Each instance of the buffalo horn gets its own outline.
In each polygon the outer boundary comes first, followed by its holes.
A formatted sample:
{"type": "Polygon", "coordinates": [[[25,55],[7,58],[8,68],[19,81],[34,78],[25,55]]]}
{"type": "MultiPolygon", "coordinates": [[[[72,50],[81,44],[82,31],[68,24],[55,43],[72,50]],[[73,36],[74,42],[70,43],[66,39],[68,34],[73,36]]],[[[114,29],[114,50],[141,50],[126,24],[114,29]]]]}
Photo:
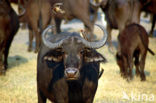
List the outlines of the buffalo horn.
{"type": "MultiPolygon", "coordinates": [[[[81,38],[79,38],[86,47],[91,48],[95,48],[96,49],[101,47],[105,44],[107,40],[107,35],[108,37],[106,30],[107,29],[104,29],[101,25],[95,24],[96,25],[101,29],[102,29],[104,37],[103,35],[103,38],[101,40],[94,42],[90,42],[80,37],[81,38]]],[[[54,49],[60,47],[63,43],[65,39],[69,38],[69,36],[67,36],[64,38],[55,43],[53,43],[47,40],[46,37],[45,37],[48,31],[48,30],[52,28],[52,26],[49,26],[43,31],[42,36],[42,40],[46,47],[47,46],[49,48],[54,49]]]]}
{"type": "Polygon", "coordinates": [[[47,48],[54,49],[60,47],[65,39],[69,37],[68,36],[62,39],[55,43],[53,43],[49,41],[46,39],[46,35],[49,29],[50,29],[54,26],[49,25],[51,26],[49,26],[43,31],[42,36],[42,40],[45,46],[49,47],[47,48]]]}
{"type": "Polygon", "coordinates": [[[107,29],[103,28],[103,26],[96,24],[94,25],[97,25],[101,30],[102,28],[103,34],[104,35],[102,39],[96,42],[90,42],[84,39],[81,39],[84,45],[85,43],[85,46],[91,48],[95,48],[96,49],[101,47],[106,43],[108,35],[106,30],[107,29]]]}

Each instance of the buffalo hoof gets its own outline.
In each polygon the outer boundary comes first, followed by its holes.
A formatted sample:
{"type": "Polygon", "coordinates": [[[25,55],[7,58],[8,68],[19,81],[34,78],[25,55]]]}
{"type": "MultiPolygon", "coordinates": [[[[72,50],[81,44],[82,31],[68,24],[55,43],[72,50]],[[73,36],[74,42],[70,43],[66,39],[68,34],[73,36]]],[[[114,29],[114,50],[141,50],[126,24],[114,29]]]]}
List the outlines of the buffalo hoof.
{"type": "Polygon", "coordinates": [[[148,36],[152,38],[153,36],[153,32],[150,32],[148,36]]]}
{"type": "Polygon", "coordinates": [[[30,47],[29,46],[27,51],[29,52],[32,52],[32,48],[30,47]]]}
{"type": "Polygon", "coordinates": [[[133,76],[130,76],[130,80],[133,80],[133,76]]]}
{"type": "Polygon", "coordinates": [[[139,75],[140,77],[140,72],[139,71],[137,72],[136,73],[137,78],[139,75]]]}
{"type": "Polygon", "coordinates": [[[27,29],[27,24],[23,23],[20,23],[21,30],[22,29],[27,29]]]}
{"type": "Polygon", "coordinates": [[[5,70],[4,66],[1,66],[0,69],[0,75],[5,75],[6,70],[5,70]]]}
{"type": "Polygon", "coordinates": [[[35,49],[34,53],[38,53],[39,50],[37,49],[35,49]]]}
{"type": "Polygon", "coordinates": [[[141,77],[141,81],[146,81],[146,77],[144,76],[145,77],[141,77]]]}
{"type": "Polygon", "coordinates": [[[146,81],[146,77],[144,72],[142,74],[141,72],[140,79],[141,77],[141,81],[146,81]]]}
{"type": "Polygon", "coordinates": [[[127,80],[127,82],[131,82],[133,79],[134,78],[128,77],[127,80]]]}
{"type": "Polygon", "coordinates": [[[7,74],[6,73],[6,71],[5,70],[1,70],[0,72],[0,76],[3,75],[7,74]]]}
{"type": "Polygon", "coordinates": [[[125,78],[125,77],[124,73],[120,73],[121,75],[121,77],[125,78]]]}
{"type": "Polygon", "coordinates": [[[29,49],[26,51],[31,52],[32,52],[32,49],[29,49]]]}
{"type": "Polygon", "coordinates": [[[149,35],[150,38],[153,38],[153,35],[149,35]]]}
{"type": "Polygon", "coordinates": [[[125,73],[123,73],[122,72],[121,77],[123,77],[123,79],[127,79],[128,77],[129,76],[125,73]]]}

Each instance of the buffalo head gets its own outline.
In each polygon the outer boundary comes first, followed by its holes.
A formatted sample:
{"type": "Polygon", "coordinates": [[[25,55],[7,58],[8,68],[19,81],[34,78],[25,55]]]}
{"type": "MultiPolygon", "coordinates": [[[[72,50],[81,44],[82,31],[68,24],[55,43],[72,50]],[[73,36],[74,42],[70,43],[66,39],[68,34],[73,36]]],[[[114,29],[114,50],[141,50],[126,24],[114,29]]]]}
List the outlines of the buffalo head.
{"type": "Polygon", "coordinates": [[[52,62],[56,64],[59,63],[63,63],[64,69],[64,75],[67,80],[76,80],[80,78],[80,71],[84,64],[87,63],[94,63],[105,62],[105,58],[99,53],[94,49],[99,48],[103,46],[106,42],[107,38],[107,34],[105,30],[102,26],[98,25],[96,26],[98,26],[103,30],[104,34],[103,38],[99,41],[95,42],[90,42],[84,39],[80,36],[80,34],[75,32],[71,33],[68,32],[55,35],[53,35],[47,39],[46,37],[47,31],[53,27],[51,26],[47,27],[43,32],[42,36],[43,44],[52,51],[47,55],[44,56],[44,60],[47,60],[52,62]]]}
{"type": "Polygon", "coordinates": [[[120,72],[121,76],[125,78],[127,76],[126,71],[126,69],[128,66],[126,57],[119,52],[116,54],[116,60],[118,65],[120,69],[120,72]]]}

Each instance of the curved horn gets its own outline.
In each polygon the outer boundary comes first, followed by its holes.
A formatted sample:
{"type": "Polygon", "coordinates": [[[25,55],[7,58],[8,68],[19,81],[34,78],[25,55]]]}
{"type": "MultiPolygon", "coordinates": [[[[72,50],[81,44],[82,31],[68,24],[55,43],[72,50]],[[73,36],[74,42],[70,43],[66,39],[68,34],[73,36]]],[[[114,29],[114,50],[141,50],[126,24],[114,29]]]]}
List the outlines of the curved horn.
{"type": "MultiPolygon", "coordinates": [[[[80,38],[83,44],[87,47],[91,48],[95,48],[96,49],[101,47],[105,44],[107,40],[107,35],[108,37],[106,30],[107,29],[104,29],[101,25],[95,24],[96,25],[101,29],[103,30],[103,35],[104,35],[102,39],[99,41],[95,42],[91,42],[84,40],[86,39],[80,38]]],[[[65,39],[69,38],[69,36],[67,36],[64,38],[55,43],[53,43],[47,40],[46,37],[45,37],[49,29],[50,29],[54,26],[49,26],[43,31],[42,36],[42,40],[44,44],[44,45],[51,49],[54,49],[60,47],[63,43],[65,39]]]]}
{"type": "Polygon", "coordinates": [[[96,42],[91,42],[84,40],[86,39],[81,39],[84,45],[85,43],[85,46],[91,48],[95,48],[96,49],[101,47],[106,43],[108,35],[106,30],[107,29],[103,28],[103,26],[96,24],[94,25],[97,25],[101,30],[102,28],[103,34],[104,35],[102,39],[96,42]]]}
{"type": "Polygon", "coordinates": [[[68,36],[62,39],[55,43],[53,43],[49,41],[46,39],[46,35],[49,29],[50,29],[54,26],[49,25],[51,26],[49,26],[43,31],[42,36],[42,40],[45,46],[46,46],[51,49],[54,49],[60,47],[63,43],[63,42],[67,37],[68,39],[68,36]]]}
{"type": "Polygon", "coordinates": [[[92,0],[90,0],[90,4],[96,7],[99,7],[101,5],[101,1],[100,3],[96,3],[92,0]]]}

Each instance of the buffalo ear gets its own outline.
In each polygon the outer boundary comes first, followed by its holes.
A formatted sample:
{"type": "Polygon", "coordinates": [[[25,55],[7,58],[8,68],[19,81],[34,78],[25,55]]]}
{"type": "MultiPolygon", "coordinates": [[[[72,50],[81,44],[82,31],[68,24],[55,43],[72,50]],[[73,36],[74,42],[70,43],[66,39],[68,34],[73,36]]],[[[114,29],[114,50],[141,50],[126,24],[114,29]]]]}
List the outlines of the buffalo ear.
{"type": "Polygon", "coordinates": [[[101,62],[105,63],[107,61],[101,54],[94,50],[90,50],[86,52],[84,56],[84,61],[87,62],[101,62]]]}
{"type": "Polygon", "coordinates": [[[43,60],[47,61],[56,62],[61,62],[63,58],[63,51],[62,53],[61,49],[57,48],[59,49],[56,49],[45,54],[43,58],[43,60]]]}
{"type": "Polygon", "coordinates": [[[55,62],[59,62],[62,61],[62,56],[54,57],[56,56],[44,56],[44,60],[55,62]]]}

